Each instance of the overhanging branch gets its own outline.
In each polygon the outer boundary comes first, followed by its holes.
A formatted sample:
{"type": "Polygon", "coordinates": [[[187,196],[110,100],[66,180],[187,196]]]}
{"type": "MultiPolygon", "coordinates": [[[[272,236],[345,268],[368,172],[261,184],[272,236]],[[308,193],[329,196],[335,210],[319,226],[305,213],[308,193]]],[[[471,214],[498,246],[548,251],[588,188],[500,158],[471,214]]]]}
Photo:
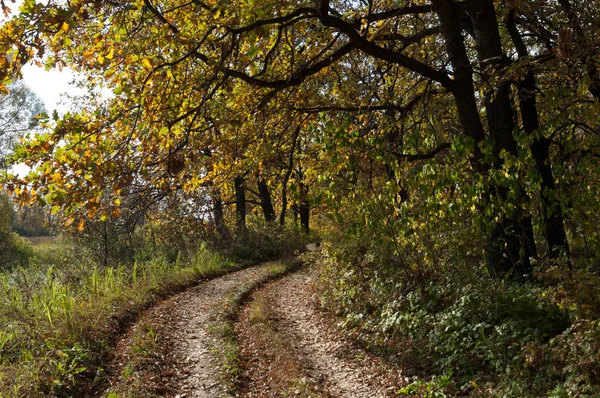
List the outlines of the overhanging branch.
{"type": "Polygon", "coordinates": [[[429,160],[433,158],[446,149],[451,147],[451,143],[443,143],[433,150],[427,153],[408,154],[404,154],[396,152],[391,152],[398,160],[411,161],[429,160]]]}

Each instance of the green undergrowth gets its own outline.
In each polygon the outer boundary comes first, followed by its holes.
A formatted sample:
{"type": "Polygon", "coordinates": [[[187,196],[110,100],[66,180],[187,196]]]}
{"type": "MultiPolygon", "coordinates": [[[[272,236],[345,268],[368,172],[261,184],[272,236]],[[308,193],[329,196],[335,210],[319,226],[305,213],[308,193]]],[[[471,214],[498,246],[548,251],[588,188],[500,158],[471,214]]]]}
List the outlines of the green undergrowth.
{"type": "Polygon", "coordinates": [[[288,225],[282,226],[272,223],[266,223],[262,220],[254,217],[249,217],[248,227],[246,231],[235,236],[224,250],[237,262],[249,264],[256,264],[267,261],[279,259],[292,254],[297,254],[304,249],[307,244],[310,243],[310,238],[297,225],[288,225]]]}
{"type": "Polygon", "coordinates": [[[31,246],[27,244],[26,240],[15,233],[8,233],[0,231],[0,272],[1,272],[19,265],[28,263],[31,257],[34,256],[34,252],[31,246]]]}
{"type": "Polygon", "coordinates": [[[456,264],[450,270],[441,264],[431,267],[399,260],[377,248],[370,247],[362,241],[357,243],[347,238],[335,243],[326,243],[322,252],[314,261],[319,275],[322,305],[337,315],[345,331],[359,344],[383,357],[390,365],[400,367],[414,382],[396,391],[399,396],[414,395],[432,397],[461,396],[552,397],[600,396],[600,330],[599,317],[600,277],[594,271],[574,264],[571,271],[565,263],[540,264],[534,281],[525,283],[492,277],[476,265],[456,264]]]}
{"type": "Polygon", "coordinates": [[[221,255],[213,253],[204,245],[180,254],[173,260],[156,251],[128,265],[102,267],[83,252],[74,250],[69,242],[35,246],[28,264],[0,273],[0,397],[82,396],[94,386],[104,382],[103,361],[123,328],[143,309],[167,295],[192,285],[204,278],[222,274],[240,267],[235,263],[227,260],[221,255]]]}
{"type": "Polygon", "coordinates": [[[234,393],[240,385],[240,381],[243,371],[239,349],[234,329],[240,313],[243,304],[250,296],[255,291],[268,282],[282,277],[289,273],[298,269],[302,265],[299,259],[288,259],[273,263],[263,277],[246,284],[238,289],[227,297],[221,308],[224,308],[217,314],[215,322],[210,327],[210,332],[216,339],[215,347],[213,351],[216,356],[216,360],[220,370],[221,380],[227,388],[230,393],[234,393]]]}

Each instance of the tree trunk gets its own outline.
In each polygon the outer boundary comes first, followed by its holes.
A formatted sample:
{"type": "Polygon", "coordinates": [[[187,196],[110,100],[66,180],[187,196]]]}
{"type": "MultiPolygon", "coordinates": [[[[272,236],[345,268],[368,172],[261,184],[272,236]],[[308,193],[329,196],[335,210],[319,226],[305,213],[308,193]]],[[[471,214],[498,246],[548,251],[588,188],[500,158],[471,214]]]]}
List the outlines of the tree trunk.
{"type": "Polygon", "coordinates": [[[213,211],[213,215],[214,225],[217,232],[223,239],[229,238],[229,234],[225,223],[223,211],[223,204],[221,198],[219,194],[212,195],[213,211]]]}
{"type": "MultiPolygon", "coordinates": [[[[502,149],[516,155],[517,146],[512,135],[514,127],[514,116],[510,99],[510,87],[506,84],[502,84],[489,92],[485,102],[489,133],[495,144],[495,155],[492,161],[486,160],[480,150],[480,145],[485,139],[484,132],[475,96],[472,66],[467,54],[462,31],[460,15],[454,0],[432,0],[433,6],[440,20],[443,34],[454,72],[455,84],[452,89],[464,133],[473,139],[475,145],[471,163],[475,171],[485,175],[493,168],[501,167],[499,154],[502,149]]],[[[487,222],[495,223],[488,241],[487,249],[488,267],[502,276],[510,271],[519,276],[531,273],[530,257],[536,256],[531,219],[518,210],[516,215],[509,217],[497,214],[487,217],[487,222]],[[499,215],[501,221],[491,221],[499,215]]],[[[504,61],[500,38],[493,3],[487,0],[465,3],[472,23],[474,36],[480,61],[485,71],[491,73],[504,61]]],[[[479,206],[483,212],[488,205],[485,201],[498,197],[501,201],[506,200],[508,190],[501,187],[490,187],[486,198],[479,206]]]]}
{"type": "Polygon", "coordinates": [[[287,169],[282,182],[282,191],[281,195],[282,205],[279,221],[280,225],[283,226],[285,225],[285,220],[287,209],[288,202],[287,193],[287,188],[289,180],[293,171],[294,165],[294,156],[297,143],[300,131],[299,126],[294,132],[292,142],[292,146],[290,150],[288,164],[288,169],[287,169]]]}
{"type": "Polygon", "coordinates": [[[532,153],[539,173],[541,178],[541,200],[545,234],[548,247],[548,254],[550,258],[558,258],[562,256],[570,257],[570,250],[564,224],[563,214],[560,204],[556,199],[557,192],[555,182],[550,164],[549,153],[550,142],[545,136],[535,140],[531,145],[532,153]]]}
{"type": "Polygon", "coordinates": [[[308,196],[309,190],[308,186],[302,182],[299,184],[300,192],[300,200],[298,208],[300,218],[301,226],[303,230],[308,235],[310,231],[310,224],[309,226],[310,216],[310,204],[308,196]]]}
{"type": "Polygon", "coordinates": [[[264,179],[259,178],[257,182],[258,186],[258,189],[260,197],[261,205],[266,222],[273,222],[276,218],[271,196],[269,189],[264,179]]]}
{"type": "Polygon", "coordinates": [[[287,211],[288,204],[287,195],[287,185],[289,177],[284,179],[282,187],[281,199],[282,201],[282,206],[279,218],[279,224],[282,226],[286,225],[285,224],[285,220],[287,211]]]}
{"type": "MultiPolygon", "coordinates": [[[[569,247],[563,219],[562,209],[556,199],[556,187],[550,163],[550,157],[549,153],[550,143],[549,139],[540,134],[534,134],[540,128],[536,96],[536,79],[533,71],[529,71],[517,83],[519,103],[524,131],[535,137],[530,147],[539,174],[541,178],[541,195],[542,215],[549,258],[557,258],[563,255],[569,256],[569,247]]],[[[506,20],[507,29],[517,50],[519,58],[528,57],[528,50],[517,28],[514,17],[514,9],[509,11],[506,20]]]]}
{"type": "Polygon", "coordinates": [[[239,176],[234,179],[235,192],[236,196],[236,226],[238,232],[246,232],[246,200],[244,182],[244,177],[239,176]]]}

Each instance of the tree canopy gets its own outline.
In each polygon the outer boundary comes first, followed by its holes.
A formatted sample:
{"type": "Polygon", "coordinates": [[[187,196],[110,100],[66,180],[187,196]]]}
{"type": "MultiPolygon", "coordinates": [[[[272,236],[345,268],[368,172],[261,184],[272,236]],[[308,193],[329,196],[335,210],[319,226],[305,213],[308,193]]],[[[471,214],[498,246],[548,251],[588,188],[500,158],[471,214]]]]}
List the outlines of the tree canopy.
{"type": "MultiPolygon", "coordinates": [[[[568,224],[582,229],[589,223],[580,204],[596,195],[599,186],[590,172],[597,169],[600,83],[597,33],[600,21],[593,0],[531,1],[454,0],[408,1],[227,1],[167,0],[38,2],[25,0],[18,15],[3,26],[0,35],[2,77],[14,78],[27,61],[81,72],[90,88],[100,83],[113,89],[111,98],[95,98],[46,125],[46,131],[17,150],[17,158],[36,170],[25,178],[11,177],[6,186],[23,200],[48,203],[81,229],[84,221],[121,215],[125,198],[135,197],[138,211],[169,197],[183,204],[209,197],[213,223],[219,230],[224,204],[237,203],[237,220],[242,226],[249,194],[255,195],[267,219],[275,220],[275,207],[284,221],[287,208],[295,208],[308,229],[308,213],[315,208],[341,222],[373,229],[384,239],[422,252],[419,242],[405,239],[414,234],[453,244],[458,229],[480,236],[479,253],[485,252],[490,271],[528,278],[538,257],[569,257],[568,224]]],[[[424,253],[424,258],[433,262],[434,253],[424,253]]]]}

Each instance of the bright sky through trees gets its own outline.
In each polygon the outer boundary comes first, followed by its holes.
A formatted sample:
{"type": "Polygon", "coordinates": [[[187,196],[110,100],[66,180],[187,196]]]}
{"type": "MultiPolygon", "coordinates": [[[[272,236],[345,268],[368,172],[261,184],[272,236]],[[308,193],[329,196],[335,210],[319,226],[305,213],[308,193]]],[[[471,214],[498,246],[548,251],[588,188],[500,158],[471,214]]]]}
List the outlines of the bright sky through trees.
{"type": "MultiPolygon", "coordinates": [[[[75,85],[71,84],[75,77],[74,71],[68,69],[47,71],[32,64],[29,64],[22,69],[23,81],[43,100],[47,110],[51,112],[56,108],[61,114],[68,110],[66,104],[60,104],[62,94],[79,95],[85,93],[85,90],[76,87],[75,85]]],[[[17,13],[20,6],[24,0],[16,0],[14,4],[8,3],[13,15],[17,13]]],[[[3,23],[8,19],[2,16],[0,23],[3,23]]]]}

